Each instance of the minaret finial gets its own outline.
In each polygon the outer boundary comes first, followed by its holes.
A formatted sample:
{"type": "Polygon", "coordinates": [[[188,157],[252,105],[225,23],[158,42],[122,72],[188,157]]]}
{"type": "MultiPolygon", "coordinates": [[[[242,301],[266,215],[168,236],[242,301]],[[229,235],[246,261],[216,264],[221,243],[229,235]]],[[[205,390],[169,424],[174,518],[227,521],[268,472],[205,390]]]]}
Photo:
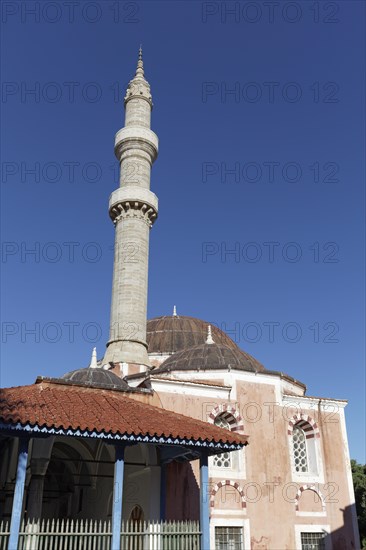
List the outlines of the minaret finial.
{"type": "Polygon", "coordinates": [[[208,327],[207,338],[205,343],[208,344],[213,344],[215,343],[212,337],[212,334],[211,325],[208,325],[208,327]]]}
{"type": "Polygon", "coordinates": [[[174,304],[173,309],[173,316],[177,316],[176,304],[175,306],[174,304]]]}
{"type": "Polygon", "coordinates": [[[142,55],[142,44],[140,44],[139,52],[138,56],[138,60],[136,72],[136,76],[144,76],[143,60],[142,55]]]}
{"type": "Polygon", "coordinates": [[[97,356],[96,347],[94,347],[92,353],[91,361],[89,367],[90,368],[96,368],[98,367],[97,362],[97,356]]]}
{"type": "MultiPolygon", "coordinates": [[[[143,99],[148,101],[150,105],[150,113],[153,106],[152,102],[152,98],[150,90],[150,86],[145,77],[144,72],[143,56],[142,47],[142,43],[139,48],[137,66],[136,70],[135,75],[129,83],[126,92],[124,99],[125,108],[130,99],[135,98],[143,99]]],[[[126,125],[131,125],[127,117],[126,121],[126,125]]],[[[150,119],[149,124],[150,126],[150,119]]]]}

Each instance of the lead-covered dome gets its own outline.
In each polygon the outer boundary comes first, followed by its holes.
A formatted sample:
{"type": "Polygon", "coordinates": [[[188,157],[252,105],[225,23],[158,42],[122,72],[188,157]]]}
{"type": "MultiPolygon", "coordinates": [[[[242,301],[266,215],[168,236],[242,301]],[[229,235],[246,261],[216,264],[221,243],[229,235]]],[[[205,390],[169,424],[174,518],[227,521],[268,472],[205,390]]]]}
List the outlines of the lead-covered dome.
{"type": "Polygon", "coordinates": [[[161,366],[153,370],[151,374],[161,374],[173,371],[181,371],[194,370],[199,371],[221,369],[234,369],[255,372],[262,372],[266,370],[263,365],[253,357],[236,346],[228,346],[224,344],[215,342],[211,344],[206,343],[194,346],[189,349],[183,350],[172,355],[163,362],[161,366]]]}
{"type": "Polygon", "coordinates": [[[60,379],[77,384],[91,386],[99,386],[118,389],[126,390],[130,389],[127,383],[117,375],[107,370],[100,368],[92,368],[88,367],[71,371],[63,375],[60,379]]]}
{"type": "MultiPolygon", "coordinates": [[[[209,323],[199,319],[187,316],[174,315],[157,317],[147,321],[147,336],[148,350],[149,354],[170,354],[199,345],[204,344],[206,340],[209,323]]],[[[236,343],[223,331],[211,324],[213,338],[215,342],[225,345],[231,349],[240,351],[236,343]]]]}

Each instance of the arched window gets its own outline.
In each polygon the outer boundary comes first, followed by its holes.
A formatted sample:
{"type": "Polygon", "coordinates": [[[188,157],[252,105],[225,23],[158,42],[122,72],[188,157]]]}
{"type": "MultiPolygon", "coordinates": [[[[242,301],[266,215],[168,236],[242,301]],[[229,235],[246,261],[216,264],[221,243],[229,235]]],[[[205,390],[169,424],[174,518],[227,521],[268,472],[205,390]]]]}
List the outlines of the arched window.
{"type": "Polygon", "coordinates": [[[225,429],[230,430],[230,425],[228,420],[221,415],[218,415],[213,423],[217,426],[225,429]]]}
{"type": "Polygon", "coordinates": [[[303,473],[308,472],[308,455],[307,450],[305,433],[300,427],[295,425],[292,436],[293,452],[294,463],[296,472],[301,472],[303,473]]]}
{"type": "MultiPolygon", "coordinates": [[[[225,452],[218,455],[214,456],[213,461],[213,467],[231,468],[232,465],[231,460],[231,453],[225,452]]],[[[218,415],[215,419],[214,424],[219,427],[225,429],[230,430],[230,424],[227,418],[222,415],[218,415]]]]}
{"type": "Polygon", "coordinates": [[[143,510],[140,505],[135,505],[130,514],[130,516],[129,520],[135,523],[144,521],[144,514],[143,510]]]}
{"type": "Polygon", "coordinates": [[[319,446],[320,434],[318,426],[314,419],[305,413],[295,415],[289,420],[287,432],[289,437],[289,450],[293,480],[299,479],[321,477],[323,471],[321,459],[321,451],[319,446]]]}
{"type": "Polygon", "coordinates": [[[319,431],[315,422],[308,416],[302,415],[300,419],[297,416],[294,423],[290,422],[288,433],[290,437],[290,448],[293,473],[301,477],[308,476],[312,477],[320,475],[319,467],[320,461],[319,449],[317,445],[319,438],[319,431]]]}

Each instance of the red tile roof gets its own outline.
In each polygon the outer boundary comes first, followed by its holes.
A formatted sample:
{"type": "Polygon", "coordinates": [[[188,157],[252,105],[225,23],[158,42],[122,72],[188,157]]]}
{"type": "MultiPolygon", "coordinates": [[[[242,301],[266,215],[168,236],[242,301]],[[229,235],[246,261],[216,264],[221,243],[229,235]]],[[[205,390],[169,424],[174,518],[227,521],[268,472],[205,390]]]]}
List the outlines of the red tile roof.
{"type": "Polygon", "coordinates": [[[61,429],[84,430],[107,434],[121,434],[178,438],[199,440],[211,442],[243,445],[247,444],[247,436],[219,428],[209,423],[194,419],[132,399],[124,392],[87,387],[83,388],[49,382],[42,382],[31,385],[0,389],[0,421],[10,425],[18,424],[61,429]]]}

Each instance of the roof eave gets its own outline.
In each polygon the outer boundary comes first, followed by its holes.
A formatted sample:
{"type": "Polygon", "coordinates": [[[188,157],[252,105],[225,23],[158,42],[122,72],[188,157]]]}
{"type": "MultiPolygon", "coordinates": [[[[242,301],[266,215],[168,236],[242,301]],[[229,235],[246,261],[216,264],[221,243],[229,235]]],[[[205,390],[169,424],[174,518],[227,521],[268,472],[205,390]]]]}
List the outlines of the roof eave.
{"type": "Polygon", "coordinates": [[[186,448],[196,448],[204,451],[210,455],[220,454],[224,451],[231,451],[240,450],[248,444],[248,436],[240,436],[244,440],[235,442],[196,439],[174,436],[143,434],[113,433],[101,432],[94,430],[86,430],[71,428],[43,426],[28,423],[24,424],[19,422],[15,423],[0,421],[0,431],[5,432],[10,435],[16,434],[31,437],[64,436],[85,438],[102,439],[110,442],[131,444],[142,443],[173,446],[182,446],[186,448]]]}

